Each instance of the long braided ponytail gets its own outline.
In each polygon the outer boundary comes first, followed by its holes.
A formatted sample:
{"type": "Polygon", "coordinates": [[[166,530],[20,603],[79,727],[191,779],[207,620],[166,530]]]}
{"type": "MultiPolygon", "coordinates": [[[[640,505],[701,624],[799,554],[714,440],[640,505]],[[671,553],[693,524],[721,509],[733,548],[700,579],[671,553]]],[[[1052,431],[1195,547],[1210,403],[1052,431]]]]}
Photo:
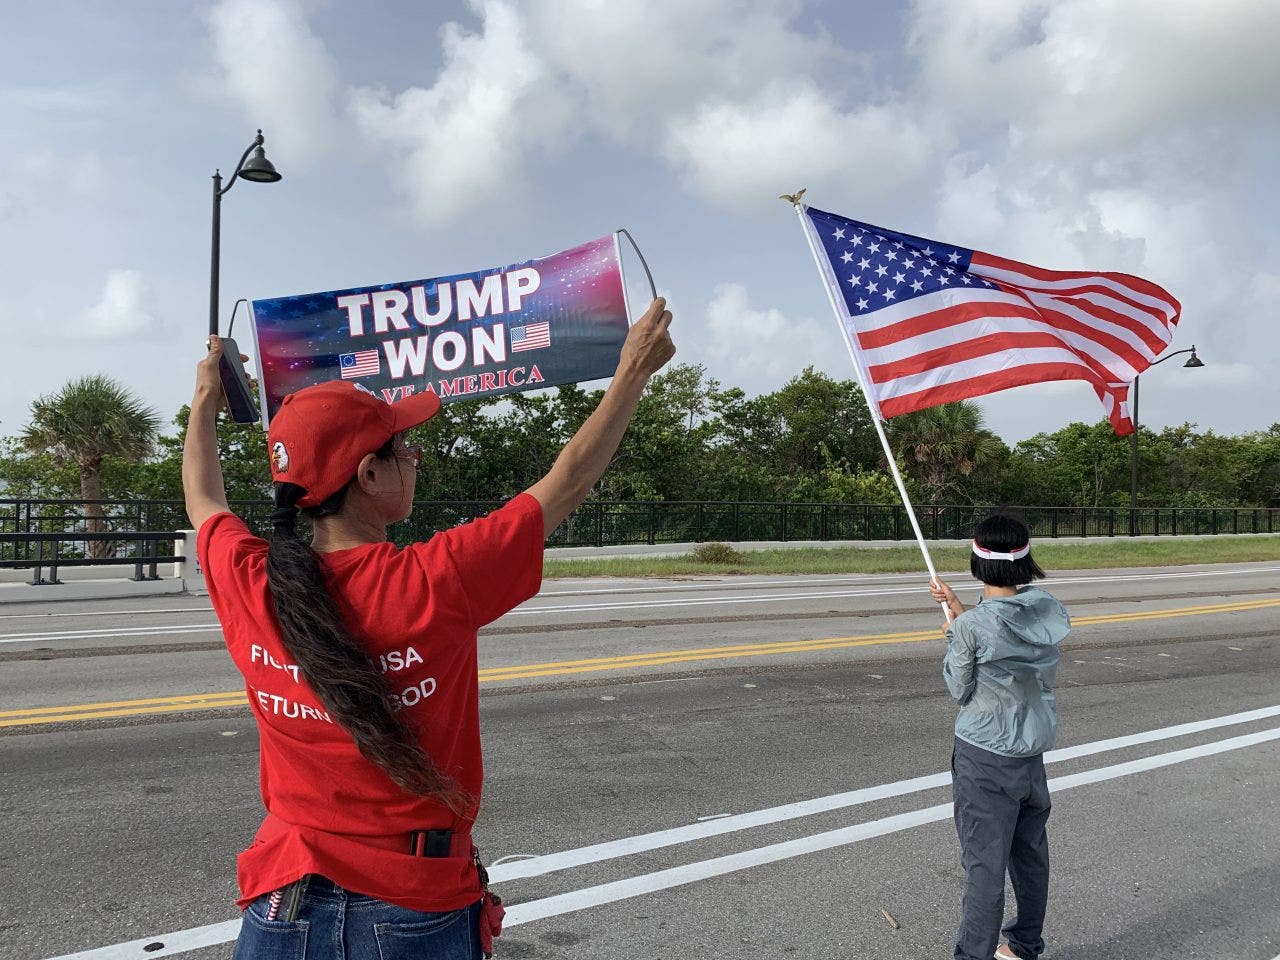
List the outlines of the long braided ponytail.
{"type": "MultiPolygon", "coordinates": [[[[344,623],[331,596],[319,558],[296,531],[297,502],[306,492],[296,484],[276,483],[272,533],[267,558],[268,584],[285,648],[296,663],[301,674],[332,718],[349,733],[363,756],[382,769],[400,786],[411,793],[435,798],[461,816],[475,800],[437,766],[392,706],[391,692],[383,675],[376,669],[365,650],[344,623]]],[[[309,516],[326,516],[340,511],[346,487],[319,506],[306,511],[309,516]]],[[[384,459],[392,453],[390,443],[376,455],[384,459]]]]}

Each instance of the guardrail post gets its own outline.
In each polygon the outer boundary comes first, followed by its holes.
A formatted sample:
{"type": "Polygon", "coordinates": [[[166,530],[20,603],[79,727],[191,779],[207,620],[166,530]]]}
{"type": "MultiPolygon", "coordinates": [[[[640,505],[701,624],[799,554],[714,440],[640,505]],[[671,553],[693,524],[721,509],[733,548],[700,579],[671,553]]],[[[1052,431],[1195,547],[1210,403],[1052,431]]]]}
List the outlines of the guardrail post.
{"type": "Polygon", "coordinates": [[[58,577],[58,563],[61,541],[60,539],[51,540],[52,548],[51,556],[49,558],[49,578],[48,583],[56,585],[61,583],[58,577]]]}
{"type": "MultiPolygon", "coordinates": [[[[32,579],[29,581],[30,585],[44,585],[46,582],[42,576],[43,570],[43,555],[44,549],[42,543],[37,543],[36,556],[33,565],[32,579]]],[[[28,547],[26,559],[31,560],[30,543],[28,540],[28,547]]]]}

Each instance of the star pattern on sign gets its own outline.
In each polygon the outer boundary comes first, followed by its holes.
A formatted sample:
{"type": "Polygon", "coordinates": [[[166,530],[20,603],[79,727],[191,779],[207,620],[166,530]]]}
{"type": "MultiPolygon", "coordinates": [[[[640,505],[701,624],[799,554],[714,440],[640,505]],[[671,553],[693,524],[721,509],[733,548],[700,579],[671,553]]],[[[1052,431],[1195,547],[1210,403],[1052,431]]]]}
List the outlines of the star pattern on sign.
{"type": "Polygon", "coordinates": [[[856,316],[943,290],[981,287],[994,288],[994,283],[967,271],[968,251],[946,245],[936,250],[932,242],[917,241],[899,234],[884,234],[865,224],[835,221],[825,226],[815,216],[823,243],[831,262],[846,265],[852,272],[848,274],[845,301],[852,315],[856,316]]]}

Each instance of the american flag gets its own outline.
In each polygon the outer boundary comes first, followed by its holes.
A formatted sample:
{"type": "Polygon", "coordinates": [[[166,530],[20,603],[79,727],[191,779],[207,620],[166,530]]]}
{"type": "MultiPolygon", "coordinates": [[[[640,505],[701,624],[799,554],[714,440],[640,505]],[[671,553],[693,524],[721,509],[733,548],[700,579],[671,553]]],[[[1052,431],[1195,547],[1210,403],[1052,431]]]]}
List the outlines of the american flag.
{"type": "Polygon", "coordinates": [[[351,379],[380,373],[380,358],[376,349],[340,354],[339,361],[342,379],[351,379]]]}
{"type": "Polygon", "coordinates": [[[550,346],[549,322],[540,322],[518,327],[513,327],[510,332],[511,348],[512,352],[519,352],[542,348],[550,346]]]}
{"type": "Polygon", "coordinates": [[[881,419],[1031,383],[1079,379],[1091,383],[1118,435],[1133,433],[1128,401],[1129,384],[1169,346],[1180,315],[1180,303],[1155,283],[1121,273],[1051,271],[977,251],[901,233],[806,207],[804,220],[853,350],[872,410],[881,419]]]}

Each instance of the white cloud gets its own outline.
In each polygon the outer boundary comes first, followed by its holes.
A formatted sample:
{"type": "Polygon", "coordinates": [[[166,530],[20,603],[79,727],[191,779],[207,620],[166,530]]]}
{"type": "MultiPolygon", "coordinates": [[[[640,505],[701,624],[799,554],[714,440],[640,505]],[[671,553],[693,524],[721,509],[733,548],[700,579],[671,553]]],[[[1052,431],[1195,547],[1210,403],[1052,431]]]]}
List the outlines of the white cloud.
{"type": "MultiPolygon", "coordinates": [[[[450,21],[440,31],[444,63],[430,83],[397,90],[353,88],[346,91],[346,118],[357,126],[362,143],[380,146],[418,223],[441,227],[486,207],[508,210],[521,203],[527,161],[539,152],[563,152],[578,139],[592,136],[619,141],[665,159],[682,174],[690,189],[724,207],[766,206],[778,193],[802,185],[836,187],[835,196],[853,202],[873,193],[883,197],[919,175],[939,143],[938,125],[923,123],[890,97],[847,108],[819,86],[815,76],[825,67],[858,64],[822,32],[804,32],[794,25],[804,6],[797,0],[656,0],[642,5],[607,4],[598,0],[469,0],[479,29],[450,21]]],[[[223,0],[211,18],[216,48],[230,84],[245,104],[277,128],[282,114],[295,117],[300,130],[282,129],[292,138],[329,123],[334,74],[322,43],[312,35],[296,2],[223,0]],[[283,92],[274,91],[263,65],[281,63],[270,69],[294,80],[283,92]],[[231,53],[248,43],[249,54],[231,53]]]]}
{"type": "Polygon", "coordinates": [[[569,95],[589,125],[620,141],[643,143],[675,117],[687,116],[706,102],[749,100],[777,78],[804,79],[818,65],[849,59],[824,34],[803,34],[791,24],[803,6],[798,0],[651,0],[642,4],[605,3],[600,0],[536,0],[525,5],[537,48],[563,79],[569,95]]]}
{"type": "Polygon", "coordinates": [[[920,60],[920,87],[931,101],[966,119],[1014,123],[1024,148],[1045,156],[1131,146],[1161,132],[1189,131],[1203,139],[1205,124],[1217,126],[1243,119],[1250,123],[1263,111],[1280,106],[1280,61],[1273,52],[1280,37],[1280,7],[1255,0],[1127,0],[1123,4],[1105,0],[1021,0],[970,5],[960,17],[949,0],[916,0],[910,48],[920,60]]]}
{"type": "Polygon", "coordinates": [[[738,283],[717,284],[707,310],[706,341],[702,346],[710,357],[709,370],[712,375],[728,383],[751,383],[754,392],[778,386],[807,366],[814,366],[842,379],[852,378],[852,367],[833,321],[823,324],[809,318],[794,319],[771,307],[753,308],[745,287],[738,283]]]}
{"type": "Polygon", "coordinates": [[[779,192],[791,192],[802,186],[856,207],[894,193],[919,176],[930,161],[934,138],[900,109],[889,106],[865,106],[846,113],[813,83],[807,81],[796,84],[774,83],[751,101],[704,104],[691,118],[672,121],[665,144],[665,156],[683,172],[690,190],[723,206],[739,209],[775,207],[779,192]]]}
{"type": "Polygon", "coordinates": [[[269,155],[285,166],[304,166],[335,143],[340,125],[333,106],[338,73],[324,42],[311,31],[302,6],[294,0],[221,0],[207,14],[215,53],[224,86],[242,104],[251,123],[267,132],[269,155]]]}
{"type": "Polygon", "coordinates": [[[153,312],[150,290],[139,270],[117,269],[109,272],[99,301],[82,312],[80,330],[87,337],[97,339],[135,338],[148,336],[158,331],[162,325],[153,312]]]}
{"type": "Polygon", "coordinates": [[[396,95],[381,90],[359,89],[352,91],[349,108],[365,142],[379,143],[391,152],[398,182],[422,224],[441,226],[484,207],[512,205],[521,194],[523,153],[550,142],[560,131],[563,103],[546,85],[547,69],[527,46],[525,29],[515,6],[498,0],[474,4],[484,17],[481,33],[468,33],[454,22],[441,29],[446,62],[431,88],[412,87],[396,95]]]}

